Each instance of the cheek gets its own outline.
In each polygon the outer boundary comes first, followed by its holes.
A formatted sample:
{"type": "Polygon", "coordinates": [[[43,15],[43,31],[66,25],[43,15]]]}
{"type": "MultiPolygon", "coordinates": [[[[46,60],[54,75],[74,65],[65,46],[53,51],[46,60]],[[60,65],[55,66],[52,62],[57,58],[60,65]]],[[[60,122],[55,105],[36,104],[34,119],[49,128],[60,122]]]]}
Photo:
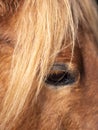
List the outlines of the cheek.
{"type": "Polygon", "coordinates": [[[73,102],[71,102],[70,110],[68,112],[67,117],[65,117],[65,118],[62,122],[66,129],[66,126],[68,130],[94,130],[92,129],[97,130],[98,126],[98,98],[97,93],[95,93],[89,92],[92,90],[85,88],[85,87],[86,86],[82,86],[81,85],[81,90],[78,92],[74,91],[73,96],[73,102]],[[83,88],[83,87],[84,87],[84,90],[83,88]],[[93,95],[95,94],[95,96],[93,95]]]}
{"type": "MultiPolygon", "coordinates": [[[[68,87],[70,88],[57,89],[57,90],[46,88],[44,89],[42,95],[39,96],[39,102],[42,102],[39,107],[40,109],[40,118],[38,118],[39,125],[39,129],[42,130],[47,128],[47,130],[51,128],[51,130],[55,130],[53,129],[60,130],[58,129],[62,130],[66,129],[71,130],[92,130],[94,127],[94,130],[97,130],[98,126],[97,124],[98,118],[97,107],[98,105],[97,100],[94,95],[89,95],[89,92],[85,89],[81,86],[78,85],[72,88],[68,87]],[[91,99],[95,98],[94,99],[94,100],[91,99]]],[[[85,88],[85,85],[84,87],[85,88]]]]}
{"type": "Polygon", "coordinates": [[[70,109],[72,109],[72,107],[71,107],[74,101],[75,100],[73,94],[72,96],[72,92],[71,88],[64,88],[60,90],[56,90],[47,88],[45,88],[43,92],[43,95],[40,95],[39,100],[39,102],[42,102],[41,106],[39,106],[40,108],[40,118],[38,119],[39,125],[39,129],[42,130],[46,128],[50,130],[51,127],[51,130],[63,130],[63,122],[65,119],[67,124],[69,117],[68,115],[70,114],[70,109]]]}

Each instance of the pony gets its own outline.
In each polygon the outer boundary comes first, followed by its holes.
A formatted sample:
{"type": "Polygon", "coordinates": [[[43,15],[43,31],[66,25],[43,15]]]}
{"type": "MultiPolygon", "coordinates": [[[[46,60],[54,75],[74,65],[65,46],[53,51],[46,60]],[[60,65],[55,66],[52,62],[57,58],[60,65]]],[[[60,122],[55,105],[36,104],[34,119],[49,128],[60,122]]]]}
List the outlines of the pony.
{"type": "Polygon", "coordinates": [[[98,130],[98,25],[97,27],[98,22],[97,7],[96,1],[92,0],[0,0],[0,130],[98,130]]]}

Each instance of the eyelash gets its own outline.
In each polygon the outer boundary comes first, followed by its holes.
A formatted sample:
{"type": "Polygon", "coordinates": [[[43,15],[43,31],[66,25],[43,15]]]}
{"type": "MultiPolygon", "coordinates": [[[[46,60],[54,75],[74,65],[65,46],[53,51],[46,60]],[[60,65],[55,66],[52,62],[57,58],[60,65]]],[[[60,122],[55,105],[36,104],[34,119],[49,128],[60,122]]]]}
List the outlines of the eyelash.
{"type": "Polygon", "coordinates": [[[45,81],[47,84],[55,86],[60,86],[69,85],[73,84],[76,80],[76,77],[74,73],[68,72],[61,72],[59,73],[53,73],[48,75],[45,81]]]}

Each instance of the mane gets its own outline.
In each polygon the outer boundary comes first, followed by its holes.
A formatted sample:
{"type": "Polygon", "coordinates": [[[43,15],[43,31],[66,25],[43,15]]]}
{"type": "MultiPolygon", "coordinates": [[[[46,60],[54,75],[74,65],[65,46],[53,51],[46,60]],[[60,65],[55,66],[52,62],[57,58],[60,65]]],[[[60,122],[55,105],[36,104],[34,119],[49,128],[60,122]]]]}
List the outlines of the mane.
{"type": "Polygon", "coordinates": [[[9,24],[13,28],[8,27],[5,34],[5,31],[2,37],[8,37],[9,30],[13,30],[14,34],[10,35],[14,37],[13,40],[13,54],[11,58],[11,63],[9,81],[6,85],[7,87],[6,93],[2,102],[3,103],[1,112],[0,117],[1,126],[0,127],[3,130],[8,126],[7,130],[10,130],[13,126],[7,124],[12,121],[13,123],[19,119],[19,115],[24,112],[29,103],[32,102],[32,107],[37,98],[38,95],[41,91],[45,77],[51,68],[52,64],[53,64],[56,57],[63,49],[67,48],[67,42],[68,40],[68,45],[72,45],[72,58],[73,56],[75,43],[78,38],[78,34],[80,27],[84,33],[91,32],[97,41],[97,21],[98,23],[96,5],[94,0],[83,0],[85,1],[67,0],[25,0],[21,2],[17,0],[12,0],[9,5],[2,2],[1,6],[3,11],[2,17],[1,24],[5,26],[4,18],[5,16],[9,24]],[[7,12],[7,7],[9,7],[9,12],[7,12]]]}

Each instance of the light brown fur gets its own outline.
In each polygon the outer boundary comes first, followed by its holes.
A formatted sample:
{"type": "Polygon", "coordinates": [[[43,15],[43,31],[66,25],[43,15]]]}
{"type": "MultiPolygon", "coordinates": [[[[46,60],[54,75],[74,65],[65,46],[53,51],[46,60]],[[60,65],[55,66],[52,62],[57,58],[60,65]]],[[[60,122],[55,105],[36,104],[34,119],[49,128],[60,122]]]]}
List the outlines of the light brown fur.
{"type": "Polygon", "coordinates": [[[97,25],[98,19],[96,5],[94,0],[59,0],[0,0],[0,130],[98,130],[98,29],[97,25]],[[45,83],[45,77],[52,73],[51,68],[55,63],[68,65],[70,71],[77,71],[77,81],[70,85],[60,86],[56,89],[55,86],[45,83]]]}

